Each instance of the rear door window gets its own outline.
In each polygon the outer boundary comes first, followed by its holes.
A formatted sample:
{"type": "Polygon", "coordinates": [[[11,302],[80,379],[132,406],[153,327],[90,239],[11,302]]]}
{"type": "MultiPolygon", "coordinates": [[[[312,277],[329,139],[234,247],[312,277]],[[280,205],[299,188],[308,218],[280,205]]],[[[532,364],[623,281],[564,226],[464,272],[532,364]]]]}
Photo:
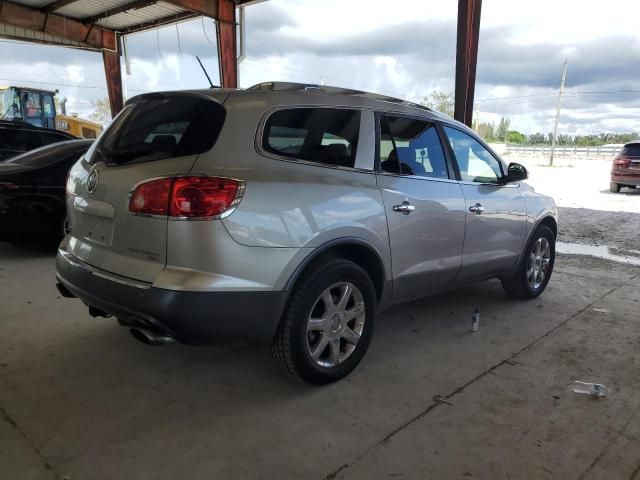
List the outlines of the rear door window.
{"type": "Polygon", "coordinates": [[[202,153],[212,148],[215,143],[224,123],[226,110],[216,101],[196,96],[152,94],[141,98],[126,107],[102,136],[97,151],[107,164],[122,164],[158,160],[175,157],[202,153]]]}
{"type": "Polygon", "coordinates": [[[380,119],[381,132],[379,145],[380,161],[382,171],[396,174],[445,179],[449,178],[448,170],[443,148],[435,124],[431,122],[423,120],[383,115],[380,119]]]}
{"type": "Polygon", "coordinates": [[[360,125],[360,112],[356,110],[324,108],[295,108],[277,111],[270,115],[265,123],[262,145],[264,150],[278,156],[307,161],[331,166],[346,167],[354,167],[356,157],[358,137],[360,125]]]}

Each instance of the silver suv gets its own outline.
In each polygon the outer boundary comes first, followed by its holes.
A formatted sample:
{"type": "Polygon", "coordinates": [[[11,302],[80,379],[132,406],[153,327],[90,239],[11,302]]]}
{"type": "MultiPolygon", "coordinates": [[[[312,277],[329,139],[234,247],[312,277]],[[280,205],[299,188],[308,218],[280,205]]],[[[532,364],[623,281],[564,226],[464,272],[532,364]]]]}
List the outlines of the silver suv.
{"type": "Polygon", "coordinates": [[[527,170],[519,164],[506,165],[470,129],[448,117],[415,104],[358,91],[295,84],[267,83],[244,90],[212,90],[145,94],[131,99],[109,128],[71,170],[67,185],[67,206],[72,231],[61,243],[57,257],[57,285],[64,296],[81,298],[93,316],[114,316],[139,339],[154,345],[173,341],[203,345],[219,339],[242,339],[270,343],[274,360],[287,372],[309,383],[327,383],[344,377],[360,362],[371,340],[377,310],[486,278],[499,277],[507,293],[524,299],[539,296],[547,286],[554,265],[557,213],[553,199],[536,193],[526,184],[527,170]]]}

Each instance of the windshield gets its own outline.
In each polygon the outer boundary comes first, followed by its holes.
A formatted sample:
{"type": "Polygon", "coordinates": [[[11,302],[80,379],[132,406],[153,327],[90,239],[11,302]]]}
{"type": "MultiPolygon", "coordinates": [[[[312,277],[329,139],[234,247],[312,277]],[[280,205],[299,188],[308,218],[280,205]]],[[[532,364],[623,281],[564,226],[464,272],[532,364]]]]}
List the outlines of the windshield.
{"type": "Polygon", "coordinates": [[[0,91],[0,118],[7,119],[22,118],[22,113],[20,107],[20,100],[16,90],[11,88],[0,91]]]}
{"type": "Polygon", "coordinates": [[[151,161],[174,157],[201,153],[209,150],[214,144],[225,120],[225,110],[220,104],[207,98],[182,95],[162,95],[158,94],[144,97],[127,106],[103,135],[96,150],[99,156],[108,164],[123,164],[134,162],[151,161]]]}

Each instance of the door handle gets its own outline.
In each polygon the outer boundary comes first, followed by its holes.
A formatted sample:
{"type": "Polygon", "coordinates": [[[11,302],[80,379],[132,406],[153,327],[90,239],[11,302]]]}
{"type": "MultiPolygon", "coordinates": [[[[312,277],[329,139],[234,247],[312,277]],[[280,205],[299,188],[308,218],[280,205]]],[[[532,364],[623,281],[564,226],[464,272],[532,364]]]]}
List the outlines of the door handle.
{"type": "Polygon", "coordinates": [[[415,206],[411,205],[408,201],[404,201],[401,205],[394,205],[393,207],[393,211],[402,213],[405,215],[407,215],[414,211],[415,211],[415,206]]]}
{"type": "Polygon", "coordinates": [[[470,207],[469,206],[469,211],[476,214],[477,215],[481,215],[485,210],[485,209],[480,203],[476,203],[476,204],[470,207]]]}

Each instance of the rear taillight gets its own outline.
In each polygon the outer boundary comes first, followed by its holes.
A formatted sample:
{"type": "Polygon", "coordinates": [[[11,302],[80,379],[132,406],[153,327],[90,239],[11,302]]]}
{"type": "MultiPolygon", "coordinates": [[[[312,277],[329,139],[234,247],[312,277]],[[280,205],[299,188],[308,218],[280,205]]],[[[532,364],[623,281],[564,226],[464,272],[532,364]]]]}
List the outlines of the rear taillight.
{"type": "Polygon", "coordinates": [[[625,168],[629,168],[631,165],[631,159],[625,156],[617,156],[613,161],[613,165],[616,166],[625,168]]]}
{"type": "Polygon", "coordinates": [[[162,179],[154,180],[143,183],[137,186],[132,195],[129,202],[129,210],[133,213],[156,215],[168,215],[169,196],[172,180],[171,178],[164,178],[162,179]]]}
{"type": "Polygon", "coordinates": [[[15,190],[19,188],[19,185],[13,183],[7,182],[0,182],[0,190],[15,190]]]}
{"type": "Polygon", "coordinates": [[[175,218],[198,218],[203,219],[214,218],[226,212],[235,204],[241,191],[241,182],[237,180],[219,177],[185,176],[152,180],[138,185],[130,197],[129,206],[130,212],[134,213],[167,216],[175,218]]]}
{"type": "Polygon", "coordinates": [[[213,217],[221,214],[230,208],[237,196],[240,184],[237,180],[215,177],[194,177],[180,177],[173,180],[169,215],[173,217],[213,217]]]}

